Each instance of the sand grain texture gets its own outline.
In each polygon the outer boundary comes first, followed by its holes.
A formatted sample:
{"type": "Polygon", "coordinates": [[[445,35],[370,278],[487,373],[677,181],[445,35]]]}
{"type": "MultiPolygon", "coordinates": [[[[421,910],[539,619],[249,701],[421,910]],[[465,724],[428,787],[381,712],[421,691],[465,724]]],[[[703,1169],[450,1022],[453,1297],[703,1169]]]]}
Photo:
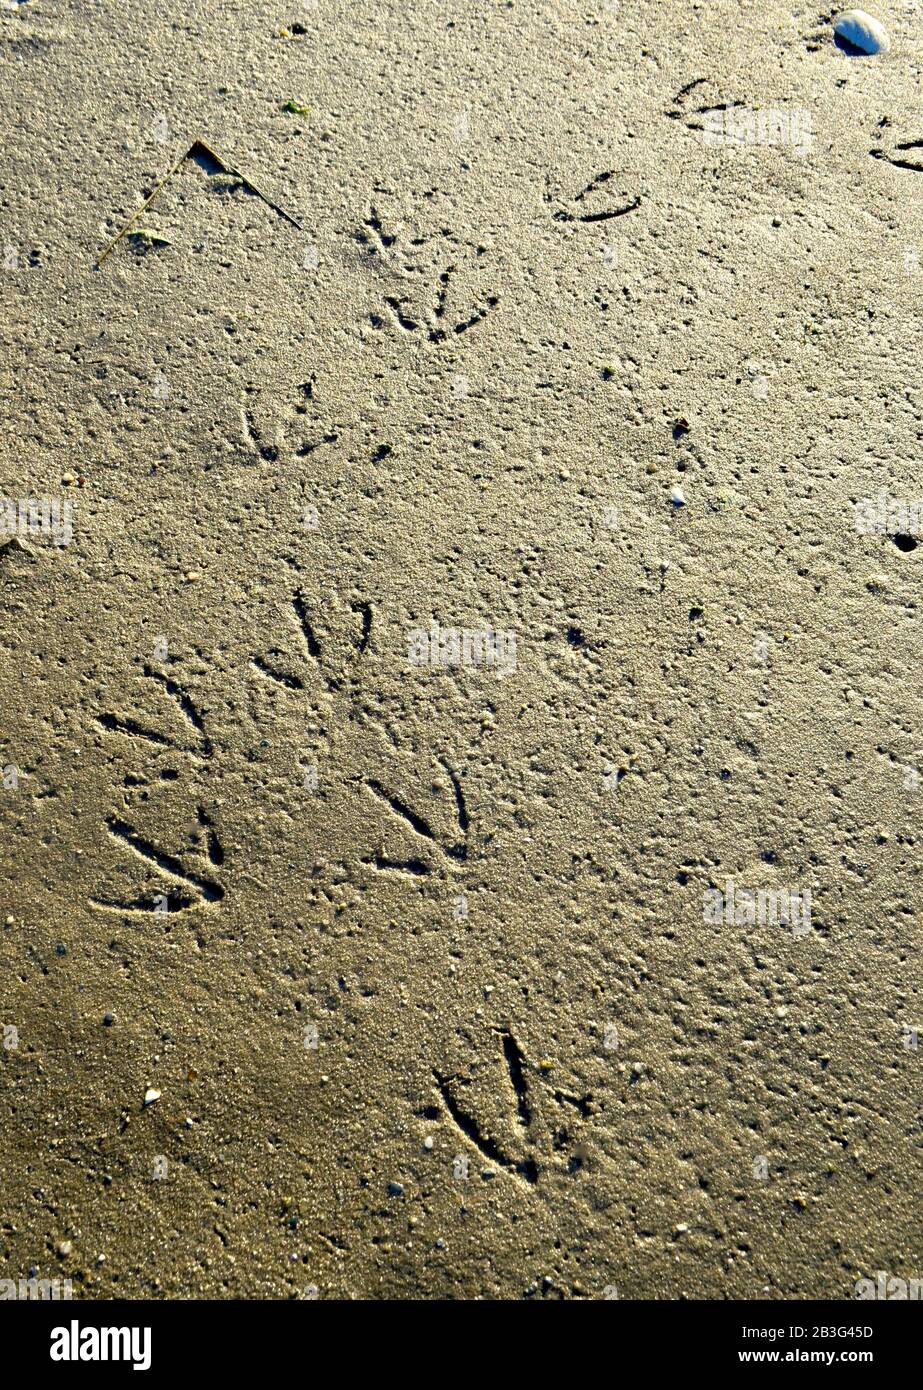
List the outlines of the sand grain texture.
{"type": "Polygon", "coordinates": [[[547,1298],[846,1298],[873,1271],[920,1277],[920,1053],[904,1042],[920,1021],[920,576],[923,553],[855,529],[858,498],[919,496],[921,219],[923,29],[904,7],[884,15],[893,46],[881,59],[848,59],[811,9],[769,5],[440,3],[200,4],[37,0],[0,15],[0,56],[8,134],[0,154],[0,240],[17,254],[0,275],[1,494],[73,499],[73,541],[0,552],[0,764],[19,768],[18,787],[1,790],[0,1019],[19,1035],[0,1055],[0,1274],[71,1275],[78,1298],[200,1297],[547,1298]],[[410,666],[409,633],[430,624],[516,633],[516,671],[410,666]],[[811,928],[703,922],[703,892],[726,881],[812,891],[811,928]],[[704,112],[728,103],[811,112],[814,148],[707,144],[704,112]],[[97,270],[97,257],[182,153],[200,139],[261,192],[199,157],[186,160],[97,270]]]}

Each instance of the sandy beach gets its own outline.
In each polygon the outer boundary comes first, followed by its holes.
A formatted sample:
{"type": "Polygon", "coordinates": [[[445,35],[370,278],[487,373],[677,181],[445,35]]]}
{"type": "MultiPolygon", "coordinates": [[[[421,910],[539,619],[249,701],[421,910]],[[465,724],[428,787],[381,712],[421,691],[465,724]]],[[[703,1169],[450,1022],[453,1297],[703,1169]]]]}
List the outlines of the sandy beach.
{"type": "Polygon", "coordinates": [[[906,2],[875,9],[891,46],[863,57],[834,43],[832,12],[778,2],[387,0],[187,0],[4,0],[0,13],[3,130],[0,164],[0,1091],[0,1279],[70,1280],[74,1299],[851,1299],[860,1279],[921,1279],[920,937],[923,777],[920,311],[923,306],[923,10],[906,2]]]}

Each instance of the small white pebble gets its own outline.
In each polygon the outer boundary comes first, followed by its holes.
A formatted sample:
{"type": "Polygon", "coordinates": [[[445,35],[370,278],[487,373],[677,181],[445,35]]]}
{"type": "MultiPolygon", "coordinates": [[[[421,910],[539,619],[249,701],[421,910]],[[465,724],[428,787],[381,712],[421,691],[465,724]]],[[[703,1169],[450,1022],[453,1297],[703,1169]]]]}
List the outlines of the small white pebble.
{"type": "Polygon", "coordinates": [[[890,46],[890,39],[882,23],[872,16],[861,10],[849,10],[838,14],[834,22],[834,34],[868,55],[887,51],[890,46]]]}
{"type": "Polygon", "coordinates": [[[428,1151],[432,1150],[434,1145],[434,1141],[432,1136],[426,1136],[423,1141],[423,1147],[428,1151]]]}
{"type": "Polygon", "coordinates": [[[148,1088],[145,1093],[144,1098],[144,1105],[147,1106],[153,1104],[161,1098],[161,1091],[153,1088],[148,1088]]]}
{"type": "Polygon", "coordinates": [[[682,487],[678,485],[674,485],[671,490],[671,500],[674,506],[685,506],[685,499],[682,487]]]}

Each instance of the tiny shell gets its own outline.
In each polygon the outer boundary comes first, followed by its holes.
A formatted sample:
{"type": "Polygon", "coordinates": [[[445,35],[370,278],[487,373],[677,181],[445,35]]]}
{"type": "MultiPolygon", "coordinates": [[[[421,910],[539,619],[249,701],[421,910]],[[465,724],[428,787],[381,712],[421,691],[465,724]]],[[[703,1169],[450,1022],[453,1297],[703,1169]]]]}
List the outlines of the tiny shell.
{"type": "Polygon", "coordinates": [[[671,500],[674,506],[680,507],[685,505],[685,499],[682,487],[678,485],[674,485],[671,490],[671,500]]]}
{"type": "Polygon", "coordinates": [[[839,14],[834,21],[834,34],[868,55],[886,51],[890,48],[890,40],[882,23],[862,10],[849,10],[839,14]]]}
{"type": "Polygon", "coordinates": [[[144,1100],[144,1107],[148,1106],[160,1099],[162,1093],[160,1091],[153,1088],[148,1088],[145,1093],[144,1100]]]}

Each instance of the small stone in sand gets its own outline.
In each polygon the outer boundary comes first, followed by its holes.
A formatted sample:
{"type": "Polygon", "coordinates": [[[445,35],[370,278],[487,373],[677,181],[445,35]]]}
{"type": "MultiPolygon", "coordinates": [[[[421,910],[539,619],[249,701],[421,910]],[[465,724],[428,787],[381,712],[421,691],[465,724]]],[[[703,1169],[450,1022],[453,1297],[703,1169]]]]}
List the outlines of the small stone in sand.
{"type": "Polygon", "coordinates": [[[19,553],[32,556],[34,552],[28,545],[17,537],[14,536],[0,545],[0,556],[9,553],[19,553]]]}
{"type": "Polygon", "coordinates": [[[869,55],[887,51],[890,46],[890,39],[884,27],[880,21],[862,10],[848,10],[837,15],[833,25],[835,35],[853,48],[869,55]]]}
{"type": "Polygon", "coordinates": [[[145,1093],[144,1098],[144,1106],[146,1107],[152,1105],[161,1098],[161,1092],[153,1088],[148,1088],[145,1093]]]}

